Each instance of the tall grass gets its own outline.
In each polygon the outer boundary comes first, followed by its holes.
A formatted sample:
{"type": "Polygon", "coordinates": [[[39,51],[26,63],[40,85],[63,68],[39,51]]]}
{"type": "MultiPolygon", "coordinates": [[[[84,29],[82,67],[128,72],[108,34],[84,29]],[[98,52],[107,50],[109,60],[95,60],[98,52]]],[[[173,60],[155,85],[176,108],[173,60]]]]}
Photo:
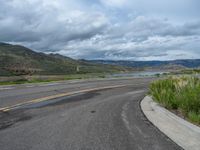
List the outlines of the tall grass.
{"type": "Polygon", "coordinates": [[[169,77],[169,78],[153,82],[150,87],[150,93],[155,101],[159,102],[161,104],[165,107],[169,109],[173,109],[178,110],[186,117],[191,121],[200,124],[200,79],[196,77],[169,77]]]}

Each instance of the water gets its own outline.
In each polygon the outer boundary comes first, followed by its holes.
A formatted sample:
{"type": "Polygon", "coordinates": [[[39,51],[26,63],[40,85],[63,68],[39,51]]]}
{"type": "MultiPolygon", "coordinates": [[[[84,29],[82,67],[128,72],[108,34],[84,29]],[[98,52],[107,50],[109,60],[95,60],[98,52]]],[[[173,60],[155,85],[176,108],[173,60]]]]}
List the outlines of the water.
{"type": "Polygon", "coordinates": [[[109,75],[109,77],[152,77],[158,75],[162,75],[163,74],[168,73],[170,72],[158,71],[140,71],[136,72],[124,73],[120,73],[109,75]]]}

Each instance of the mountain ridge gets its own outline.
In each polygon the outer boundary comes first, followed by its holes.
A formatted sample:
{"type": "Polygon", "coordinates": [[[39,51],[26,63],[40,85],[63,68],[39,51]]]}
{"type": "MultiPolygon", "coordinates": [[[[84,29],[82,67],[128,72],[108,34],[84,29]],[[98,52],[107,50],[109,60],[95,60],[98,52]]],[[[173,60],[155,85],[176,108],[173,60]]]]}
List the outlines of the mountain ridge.
{"type": "Polygon", "coordinates": [[[24,75],[56,75],[71,74],[75,74],[80,73],[78,74],[91,73],[107,73],[125,71],[127,71],[131,68],[112,65],[98,64],[86,61],[81,60],[77,60],[64,56],[57,54],[47,54],[39,52],[36,52],[30,49],[20,45],[14,45],[0,42],[0,76],[24,75]]]}
{"type": "Polygon", "coordinates": [[[20,45],[14,45],[0,42],[0,76],[15,75],[56,75],[84,73],[110,73],[114,72],[135,71],[148,69],[151,70],[174,70],[192,68],[200,68],[200,59],[187,59],[173,60],[161,61],[157,60],[149,61],[143,61],[109,60],[86,60],[82,59],[76,60],[72,58],[58,54],[51,53],[47,54],[40,52],[36,52],[30,49],[20,45]]]}
{"type": "Polygon", "coordinates": [[[169,65],[177,65],[188,68],[196,68],[200,67],[200,59],[181,59],[177,60],[171,60],[161,61],[157,60],[147,61],[134,61],[118,60],[119,61],[113,60],[89,60],[94,63],[109,64],[125,66],[130,67],[137,67],[135,68],[142,67],[159,67],[169,65]]]}

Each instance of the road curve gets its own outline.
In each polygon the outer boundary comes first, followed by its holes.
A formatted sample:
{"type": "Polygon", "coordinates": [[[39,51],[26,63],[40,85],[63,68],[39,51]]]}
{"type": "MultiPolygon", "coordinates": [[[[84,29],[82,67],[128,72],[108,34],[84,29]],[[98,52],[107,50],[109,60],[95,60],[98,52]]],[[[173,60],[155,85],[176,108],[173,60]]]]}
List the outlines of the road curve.
{"type": "Polygon", "coordinates": [[[0,112],[0,149],[3,150],[166,150],[181,149],[148,121],[143,114],[140,108],[140,100],[146,95],[148,84],[153,79],[119,79],[115,80],[105,80],[70,83],[61,82],[49,85],[29,85],[15,86],[9,89],[3,90],[0,91],[0,107],[4,107],[48,96],[61,93],[87,89],[96,89],[90,91],[78,93],[71,95],[57,98],[50,100],[19,107],[16,109],[5,112],[0,112]],[[115,88],[97,89],[97,88],[109,86],[118,86],[115,88]],[[118,85],[127,85],[122,87],[121,87],[118,85]]]}

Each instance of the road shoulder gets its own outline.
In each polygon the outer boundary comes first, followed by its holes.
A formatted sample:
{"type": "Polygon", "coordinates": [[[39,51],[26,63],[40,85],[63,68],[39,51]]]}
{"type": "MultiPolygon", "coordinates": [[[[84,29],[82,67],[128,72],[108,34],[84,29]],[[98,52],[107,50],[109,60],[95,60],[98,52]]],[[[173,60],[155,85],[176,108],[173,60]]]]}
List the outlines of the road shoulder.
{"type": "Polygon", "coordinates": [[[180,146],[186,150],[199,150],[200,146],[200,127],[196,126],[177,116],[164,108],[160,106],[155,102],[148,96],[146,96],[141,102],[141,106],[142,110],[149,121],[153,123],[156,127],[170,138],[176,143],[180,146]]]}

